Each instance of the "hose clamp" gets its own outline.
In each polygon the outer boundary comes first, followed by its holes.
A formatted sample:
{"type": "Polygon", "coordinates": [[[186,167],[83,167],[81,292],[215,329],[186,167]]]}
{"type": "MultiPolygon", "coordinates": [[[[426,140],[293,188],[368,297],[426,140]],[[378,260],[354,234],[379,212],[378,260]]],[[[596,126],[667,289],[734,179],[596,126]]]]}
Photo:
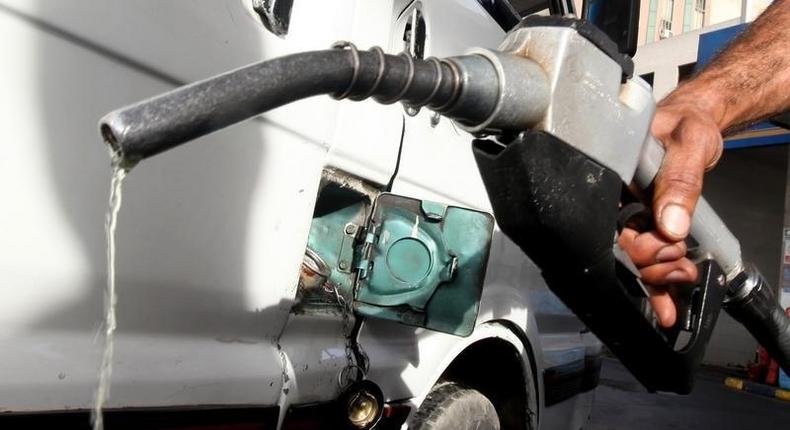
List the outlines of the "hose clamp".
{"type": "Polygon", "coordinates": [[[410,106],[417,107],[421,107],[429,103],[438,92],[441,86],[442,82],[442,75],[441,62],[435,57],[428,57],[425,61],[432,64],[435,68],[436,76],[435,76],[433,88],[428,96],[424,99],[414,103],[410,106]]]}
{"type": "Polygon", "coordinates": [[[360,101],[366,99],[372,95],[378,88],[382,80],[386,70],[386,58],[384,52],[379,46],[374,46],[368,50],[373,52],[377,55],[378,61],[378,69],[376,77],[372,85],[369,90],[364,93],[365,94],[350,97],[350,100],[356,101],[360,101]]]}
{"type": "Polygon", "coordinates": [[[382,104],[391,104],[401,100],[411,87],[413,80],[415,72],[415,66],[413,57],[409,53],[405,52],[401,52],[398,56],[405,59],[407,63],[408,69],[406,80],[402,88],[396,95],[386,99],[376,98],[377,101],[382,104]]]}
{"type": "Polygon", "coordinates": [[[754,266],[748,265],[745,270],[740,272],[728,282],[728,287],[724,302],[725,304],[741,302],[746,299],[759,284],[761,277],[754,266]]]}
{"type": "Polygon", "coordinates": [[[359,53],[355,45],[348,41],[339,41],[332,44],[330,48],[344,50],[348,47],[352,55],[352,77],[349,85],[346,90],[339,94],[332,94],[332,97],[338,100],[344,99],[350,95],[358,80],[360,65],[360,60],[359,53]]]}
{"type": "Polygon", "coordinates": [[[442,112],[451,107],[457,100],[460,94],[461,88],[460,82],[461,78],[461,73],[457,65],[452,61],[444,59],[440,59],[439,62],[448,66],[451,71],[453,75],[453,89],[451,95],[445,103],[439,106],[434,107],[431,109],[437,112],[442,112]]]}

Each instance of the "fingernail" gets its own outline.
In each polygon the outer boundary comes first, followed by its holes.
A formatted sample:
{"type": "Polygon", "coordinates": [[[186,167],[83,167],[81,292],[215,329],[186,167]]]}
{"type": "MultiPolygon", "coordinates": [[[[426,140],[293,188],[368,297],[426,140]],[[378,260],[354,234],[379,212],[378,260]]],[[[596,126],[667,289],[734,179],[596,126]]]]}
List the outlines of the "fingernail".
{"type": "Polygon", "coordinates": [[[663,262],[676,260],[684,256],[682,249],[677,246],[667,246],[659,250],[659,251],[656,255],[656,262],[659,263],[663,262]]]}
{"type": "Polygon", "coordinates": [[[674,325],[675,321],[675,316],[671,309],[664,308],[666,309],[661,309],[656,311],[659,321],[660,325],[665,328],[670,328],[674,325]]]}
{"type": "Polygon", "coordinates": [[[674,283],[687,282],[689,275],[684,271],[680,270],[676,270],[669,273],[665,278],[665,282],[670,283],[674,283]]]}
{"type": "Polygon", "coordinates": [[[676,204],[670,204],[665,207],[661,213],[661,217],[660,221],[666,231],[679,238],[683,238],[687,236],[690,225],[690,218],[689,214],[685,208],[676,204]]]}

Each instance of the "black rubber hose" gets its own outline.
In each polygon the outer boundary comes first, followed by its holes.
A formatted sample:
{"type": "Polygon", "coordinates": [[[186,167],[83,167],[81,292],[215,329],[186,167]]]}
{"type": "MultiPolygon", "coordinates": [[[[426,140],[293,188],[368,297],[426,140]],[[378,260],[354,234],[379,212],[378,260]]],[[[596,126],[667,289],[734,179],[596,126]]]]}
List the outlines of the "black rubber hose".
{"type": "Polygon", "coordinates": [[[728,301],[725,305],[725,310],[736,320],[745,326],[754,337],[770,354],[789,375],[790,373],[790,319],[781,308],[770,288],[761,275],[757,275],[757,281],[755,285],[746,297],[740,299],[728,301]]]}
{"type": "MultiPolygon", "coordinates": [[[[368,51],[359,51],[353,49],[335,49],[294,54],[251,65],[183,87],[110,113],[100,121],[100,130],[105,141],[122,154],[126,161],[133,163],[233,124],[294,101],[321,94],[333,94],[337,97],[361,100],[371,96],[381,103],[403,102],[413,106],[427,106],[439,112],[454,111],[455,117],[463,121],[481,121],[492,112],[497,101],[497,92],[483,91],[479,94],[462,89],[462,77],[458,67],[452,61],[435,59],[415,60],[404,54],[395,56],[384,54],[378,47],[368,51]]],[[[465,60],[475,62],[480,75],[475,81],[489,83],[496,79],[496,70],[483,57],[469,56],[465,60]]]]}

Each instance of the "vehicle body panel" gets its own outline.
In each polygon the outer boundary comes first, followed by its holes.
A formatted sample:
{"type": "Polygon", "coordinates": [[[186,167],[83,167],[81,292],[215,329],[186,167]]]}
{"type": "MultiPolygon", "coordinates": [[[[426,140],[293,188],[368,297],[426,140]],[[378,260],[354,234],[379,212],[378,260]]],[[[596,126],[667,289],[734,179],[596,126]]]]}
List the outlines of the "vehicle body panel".
{"type": "MultiPolygon", "coordinates": [[[[392,180],[392,192],[491,212],[469,147],[470,137],[444,118],[433,128],[428,110],[408,118],[399,105],[341,102],[320,96],[290,105],[141,163],[127,177],[118,231],[118,327],[110,408],[199,405],[281,405],[327,401],[338,395],[337,372],[346,363],[341,318],[290,313],[322,170],[329,165],[383,188],[392,180]]],[[[0,322],[0,373],[0,410],[16,412],[90,408],[92,404],[101,346],[96,334],[101,320],[105,269],[103,219],[107,203],[109,160],[99,142],[95,121],[110,110],[179,85],[266,58],[312,49],[326,49],[334,40],[353,40],[362,50],[377,44],[398,53],[409,1],[295,1],[289,33],[284,40],[267,33],[246,0],[142,2],[114,0],[44,1],[0,0],[0,27],[4,28],[3,50],[12,66],[1,69],[0,136],[8,154],[0,159],[0,194],[13,204],[0,213],[5,246],[0,249],[4,307],[0,322]]],[[[456,355],[476,340],[492,336],[513,344],[537,370],[584,358],[580,323],[546,289],[537,269],[514,244],[497,231],[494,235],[476,330],[468,339],[373,319],[365,322],[359,339],[371,359],[370,379],[381,385],[388,400],[408,399],[417,406],[456,355]]],[[[495,47],[504,33],[475,0],[420,1],[427,24],[426,55],[442,56],[462,53],[470,46],[495,47]]],[[[572,428],[589,410],[590,393],[565,401],[541,413],[543,428],[572,428]]],[[[542,372],[537,372],[534,391],[543,393],[542,372]]]]}
{"type": "MultiPolygon", "coordinates": [[[[338,103],[324,96],[287,107],[262,120],[248,122],[205,138],[204,142],[172,151],[138,166],[126,181],[118,231],[119,325],[110,407],[223,403],[268,404],[277,402],[282,374],[268,358],[278,355],[276,342],[289,316],[321,169],[333,160],[374,180],[386,182],[394,172],[402,124],[399,107],[370,109],[366,104],[338,103]],[[139,374],[169,374],[178,368],[195,369],[175,388],[151,394],[139,374]],[[224,381],[267,388],[239,391],[233,396],[204,396],[199,393],[224,381]],[[149,337],[172,342],[172,351],[138,348],[149,337]],[[250,353],[260,355],[250,366],[239,366],[235,358],[248,360],[250,353]]],[[[150,61],[149,66],[186,82],[270,56],[286,54],[285,42],[263,31],[241,1],[140,3],[83,1],[67,3],[6,2],[5,28],[15,36],[6,38],[15,67],[4,70],[8,92],[18,96],[3,105],[9,111],[5,118],[24,118],[3,128],[12,158],[4,158],[3,195],[18,204],[1,221],[18,234],[8,237],[2,257],[12,312],[4,312],[2,342],[17,366],[3,366],[5,370],[40,388],[42,395],[32,395],[24,409],[86,408],[91,406],[101,343],[93,343],[100,320],[105,268],[103,224],[109,175],[107,154],[97,137],[96,122],[106,111],[174,87],[173,83],[132,68],[81,42],[99,43],[129,61],[150,61]],[[45,337],[52,336],[51,355],[37,351],[45,337]],[[231,48],[215,41],[225,35],[225,29],[236,38],[231,48]],[[70,355],[75,366],[64,366],[58,357],[70,355]],[[76,41],[64,37],[49,26],[74,34],[76,41]],[[56,121],[65,111],[71,113],[67,121],[56,121]],[[58,391],[63,386],[63,397],[42,393],[58,391]],[[84,16],[105,18],[85,23],[84,16]],[[194,24],[212,22],[209,30],[194,24]],[[27,351],[17,346],[32,343],[27,351]]],[[[327,47],[333,40],[350,36],[348,23],[317,19],[323,16],[350,17],[353,4],[347,2],[320,10],[294,10],[292,35],[286,47],[294,51],[327,47]]],[[[372,30],[360,29],[374,38],[360,43],[381,44],[372,30]]],[[[11,409],[24,406],[4,401],[2,406],[11,409]]]]}

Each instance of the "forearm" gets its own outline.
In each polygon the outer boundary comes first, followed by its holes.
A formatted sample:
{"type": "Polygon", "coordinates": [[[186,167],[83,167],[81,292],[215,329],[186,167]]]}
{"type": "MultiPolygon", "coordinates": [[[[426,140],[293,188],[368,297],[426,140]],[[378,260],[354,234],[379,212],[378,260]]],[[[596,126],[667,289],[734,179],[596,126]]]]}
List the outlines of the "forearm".
{"type": "Polygon", "coordinates": [[[790,109],[790,0],[776,0],[759,18],[720,55],[697,76],[683,84],[665,99],[662,103],[692,102],[708,112],[722,131],[752,123],[790,109]]]}

